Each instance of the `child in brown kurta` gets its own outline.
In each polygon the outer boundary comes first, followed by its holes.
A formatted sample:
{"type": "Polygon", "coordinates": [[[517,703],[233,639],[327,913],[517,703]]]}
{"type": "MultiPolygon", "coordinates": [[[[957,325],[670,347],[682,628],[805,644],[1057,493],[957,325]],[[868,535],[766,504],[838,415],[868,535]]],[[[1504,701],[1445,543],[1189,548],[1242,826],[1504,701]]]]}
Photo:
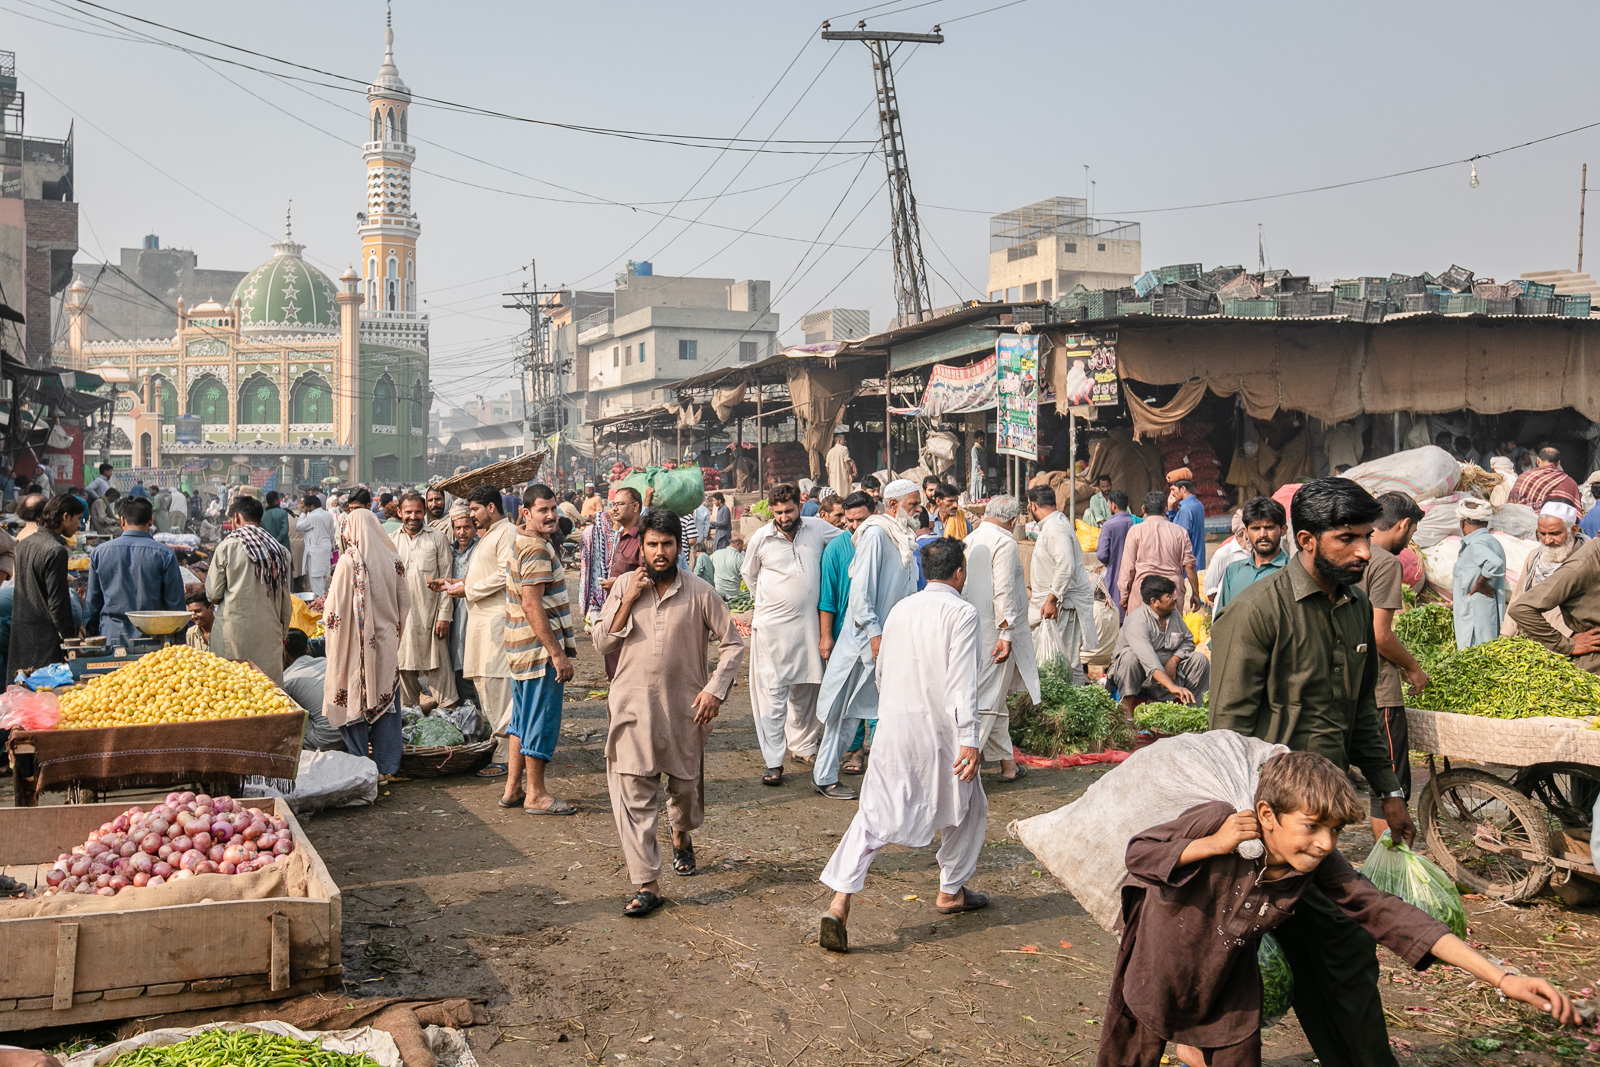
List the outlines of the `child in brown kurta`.
{"type": "Polygon", "coordinates": [[[1576,1020],[1571,1000],[1542,980],[1510,975],[1477,953],[1431,916],[1370,884],[1336,849],[1339,829],[1366,816],[1344,774],[1322,755],[1294,751],[1268,761],[1262,769],[1254,811],[1235,812],[1228,803],[1204,803],[1133,838],[1127,849],[1122,911],[1124,930],[1112,980],[1097,1064],[1101,1067],[1156,1067],[1169,1040],[1178,1043],[1182,1061],[1212,1067],[1256,1067],[1260,1064],[1261,982],[1256,959],[1259,938],[1289,917],[1301,895],[1313,884],[1380,942],[1420,971],[1437,959],[1459,966],[1513,998],[1533,1005],[1566,1024],[1576,1020]],[[1234,851],[1241,842],[1260,839],[1266,852],[1260,859],[1248,860],[1234,851]]]}

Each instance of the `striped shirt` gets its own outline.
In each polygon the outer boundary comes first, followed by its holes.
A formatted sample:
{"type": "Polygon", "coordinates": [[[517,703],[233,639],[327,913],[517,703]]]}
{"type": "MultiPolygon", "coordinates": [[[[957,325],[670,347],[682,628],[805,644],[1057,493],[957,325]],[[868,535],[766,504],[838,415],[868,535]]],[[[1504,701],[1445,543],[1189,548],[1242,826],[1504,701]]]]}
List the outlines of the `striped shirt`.
{"type": "Polygon", "coordinates": [[[524,586],[544,585],[542,605],[549,619],[551,628],[567,657],[575,657],[577,653],[565,581],[565,572],[558,553],[548,541],[520,534],[516,537],[514,558],[506,565],[506,614],[504,642],[512,678],[519,680],[539,679],[545,675],[549,654],[524,613],[521,595],[524,586]]]}

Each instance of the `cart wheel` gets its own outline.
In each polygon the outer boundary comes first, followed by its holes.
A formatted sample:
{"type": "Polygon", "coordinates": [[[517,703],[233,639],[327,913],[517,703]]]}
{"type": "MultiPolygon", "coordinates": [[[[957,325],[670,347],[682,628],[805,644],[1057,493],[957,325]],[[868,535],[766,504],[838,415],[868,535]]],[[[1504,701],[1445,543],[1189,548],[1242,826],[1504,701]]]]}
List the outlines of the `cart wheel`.
{"type": "Polygon", "coordinates": [[[1566,762],[1534,765],[1518,771],[1511,780],[1512,787],[1546,807],[1559,823],[1551,829],[1579,829],[1591,826],[1596,799],[1600,794],[1600,767],[1566,762]]]}
{"type": "Polygon", "coordinates": [[[1451,769],[1430,780],[1419,801],[1420,832],[1434,861],[1458,882],[1483,895],[1510,902],[1528,901],[1544,889],[1552,874],[1553,866],[1549,861],[1549,823],[1536,804],[1499,777],[1477,769],[1451,769]],[[1512,850],[1509,854],[1493,852],[1480,847],[1480,841],[1512,850]]]}

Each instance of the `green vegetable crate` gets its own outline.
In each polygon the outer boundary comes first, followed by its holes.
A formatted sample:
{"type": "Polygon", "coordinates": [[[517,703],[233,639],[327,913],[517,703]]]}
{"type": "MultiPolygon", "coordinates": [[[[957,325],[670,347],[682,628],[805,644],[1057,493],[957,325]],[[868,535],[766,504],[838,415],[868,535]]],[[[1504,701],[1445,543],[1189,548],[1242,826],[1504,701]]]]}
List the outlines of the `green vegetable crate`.
{"type": "MultiPolygon", "coordinates": [[[[56,1026],[78,1026],[112,1020],[268,1000],[341,988],[341,898],[339,889],[287,804],[280,798],[260,798],[248,803],[285,820],[309,869],[305,895],[242,900],[205,900],[194,904],[0,918],[0,945],[5,946],[5,965],[0,968],[0,1033],[56,1026]]],[[[39,884],[57,856],[83,843],[89,834],[130,807],[119,803],[0,809],[0,871],[29,886],[39,884]]]]}

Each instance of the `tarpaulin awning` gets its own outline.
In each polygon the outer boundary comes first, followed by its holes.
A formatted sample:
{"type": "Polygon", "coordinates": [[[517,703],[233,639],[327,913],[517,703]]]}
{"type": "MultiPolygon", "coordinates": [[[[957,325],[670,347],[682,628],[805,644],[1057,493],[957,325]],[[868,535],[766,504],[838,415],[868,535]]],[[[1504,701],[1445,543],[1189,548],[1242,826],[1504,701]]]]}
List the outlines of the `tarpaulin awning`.
{"type": "Polygon", "coordinates": [[[1600,371],[1588,356],[1591,343],[1600,356],[1600,321],[1555,318],[1497,319],[1426,316],[1376,324],[1329,321],[1290,323],[1267,320],[1193,320],[1155,325],[1119,320],[1119,373],[1138,434],[1163,433],[1195,408],[1207,391],[1225,397],[1239,396],[1248,415],[1267,420],[1280,409],[1300,412],[1331,424],[1361,415],[1397,412],[1429,414],[1468,410],[1484,414],[1571,408],[1592,421],[1600,421],[1600,371]],[[1136,383],[1181,386],[1176,396],[1160,407],[1143,401],[1136,383]]]}
{"type": "Polygon", "coordinates": [[[997,357],[993,354],[963,368],[940,364],[933,367],[922,404],[916,407],[890,409],[893,414],[921,416],[931,418],[994,409],[998,399],[997,357]]]}

